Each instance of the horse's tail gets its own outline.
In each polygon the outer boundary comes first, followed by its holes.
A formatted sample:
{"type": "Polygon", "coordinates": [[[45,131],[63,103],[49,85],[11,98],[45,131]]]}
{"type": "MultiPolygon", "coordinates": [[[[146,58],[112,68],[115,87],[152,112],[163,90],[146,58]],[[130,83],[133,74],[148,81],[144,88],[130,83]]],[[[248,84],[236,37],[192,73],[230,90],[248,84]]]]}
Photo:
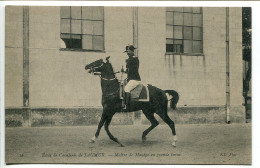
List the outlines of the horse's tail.
{"type": "Polygon", "coordinates": [[[174,90],[164,90],[164,92],[169,94],[169,95],[173,97],[170,99],[170,106],[173,110],[176,109],[176,106],[178,102],[179,98],[179,94],[174,90]]]}

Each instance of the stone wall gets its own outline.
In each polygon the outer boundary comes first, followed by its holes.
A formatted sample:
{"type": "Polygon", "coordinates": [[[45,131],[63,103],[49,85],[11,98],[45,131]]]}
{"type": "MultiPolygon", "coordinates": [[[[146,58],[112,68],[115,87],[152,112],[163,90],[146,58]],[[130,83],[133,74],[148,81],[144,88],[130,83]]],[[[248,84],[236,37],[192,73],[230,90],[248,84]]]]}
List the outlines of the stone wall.
{"type": "MultiPolygon", "coordinates": [[[[47,108],[24,109],[6,109],[6,114],[5,125],[8,127],[31,127],[54,126],[79,126],[98,125],[101,117],[102,112],[102,108],[47,108]]],[[[168,113],[170,118],[177,124],[206,124],[225,123],[225,107],[180,107],[175,110],[168,109],[168,113]]],[[[140,111],[137,112],[125,113],[120,112],[115,114],[112,120],[112,125],[129,125],[138,124],[149,125],[150,123],[140,111]]],[[[244,109],[236,108],[230,111],[236,111],[236,113],[231,115],[231,123],[245,123],[245,117],[243,117],[244,109]]],[[[159,124],[165,124],[159,116],[155,114],[156,119],[161,123],[159,124]]]]}

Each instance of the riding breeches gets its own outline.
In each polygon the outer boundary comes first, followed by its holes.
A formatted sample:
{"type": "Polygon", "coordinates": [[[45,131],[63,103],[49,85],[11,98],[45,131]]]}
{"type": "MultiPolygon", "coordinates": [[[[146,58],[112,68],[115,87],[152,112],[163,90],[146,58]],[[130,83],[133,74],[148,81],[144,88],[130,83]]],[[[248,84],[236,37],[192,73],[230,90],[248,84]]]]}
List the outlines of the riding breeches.
{"type": "Polygon", "coordinates": [[[125,87],[125,92],[129,92],[139,85],[141,82],[141,81],[134,80],[130,80],[125,87]]]}

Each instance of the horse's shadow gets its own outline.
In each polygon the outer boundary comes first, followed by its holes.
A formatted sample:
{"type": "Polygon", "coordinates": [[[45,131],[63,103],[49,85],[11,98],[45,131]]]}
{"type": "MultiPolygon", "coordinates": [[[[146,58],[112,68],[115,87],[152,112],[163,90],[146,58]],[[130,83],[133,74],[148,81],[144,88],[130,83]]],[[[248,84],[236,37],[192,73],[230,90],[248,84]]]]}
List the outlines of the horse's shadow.
{"type": "MultiPolygon", "coordinates": [[[[143,147],[155,146],[159,144],[160,144],[162,143],[156,140],[147,140],[144,142],[140,139],[128,139],[126,140],[122,140],[122,145],[123,143],[124,147],[132,147],[136,148],[143,147]]],[[[104,147],[105,148],[109,146],[110,147],[121,147],[121,146],[117,144],[112,141],[104,139],[102,139],[97,142],[93,143],[90,144],[90,148],[93,148],[95,146],[99,146],[100,144],[100,147],[104,147]]]]}
{"type": "Polygon", "coordinates": [[[153,140],[148,140],[144,142],[143,143],[140,139],[139,141],[137,140],[128,140],[123,142],[125,146],[151,146],[159,144],[159,141],[153,140]]]}

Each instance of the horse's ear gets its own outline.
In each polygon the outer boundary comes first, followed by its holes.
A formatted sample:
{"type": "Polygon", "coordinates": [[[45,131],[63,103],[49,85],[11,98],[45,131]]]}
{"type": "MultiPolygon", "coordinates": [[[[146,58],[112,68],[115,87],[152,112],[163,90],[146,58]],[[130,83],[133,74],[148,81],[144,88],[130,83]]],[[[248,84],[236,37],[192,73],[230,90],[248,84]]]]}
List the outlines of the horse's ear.
{"type": "Polygon", "coordinates": [[[106,58],[106,62],[109,62],[110,56],[109,56],[107,57],[106,58]]]}

